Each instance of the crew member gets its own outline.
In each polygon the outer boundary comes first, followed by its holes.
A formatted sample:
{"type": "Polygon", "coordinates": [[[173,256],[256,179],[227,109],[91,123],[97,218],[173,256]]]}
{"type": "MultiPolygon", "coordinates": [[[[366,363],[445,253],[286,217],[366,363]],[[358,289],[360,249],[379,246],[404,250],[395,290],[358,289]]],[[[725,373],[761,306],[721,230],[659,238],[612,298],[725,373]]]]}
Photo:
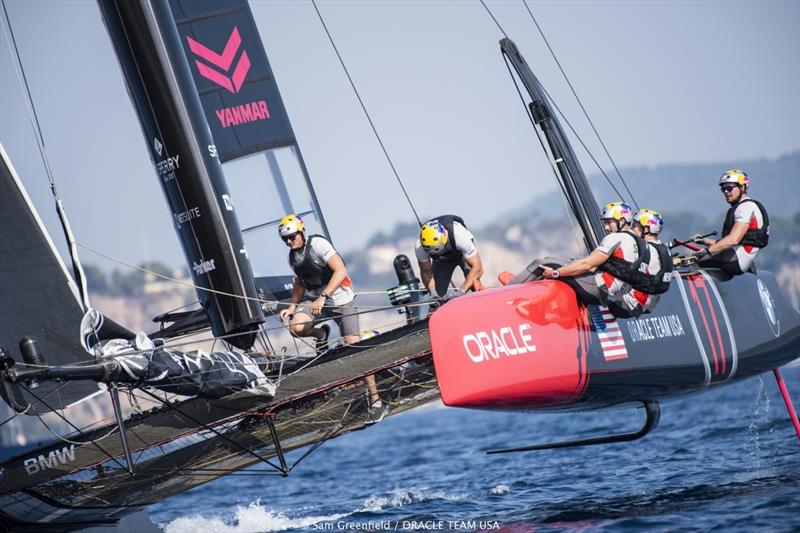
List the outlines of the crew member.
{"type": "Polygon", "coordinates": [[[606,205],[603,209],[601,215],[604,227],[608,233],[597,247],[587,256],[555,268],[543,264],[539,265],[544,279],[560,279],[570,285],[575,291],[577,296],[584,304],[595,305],[606,305],[617,317],[633,317],[641,314],[648,299],[648,293],[644,292],[642,287],[635,289],[632,284],[638,280],[639,274],[646,272],[650,260],[648,248],[643,239],[636,234],[633,225],[633,214],[631,208],[623,202],[614,202],[606,205]]]}
{"type": "Polygon", "coordinates": [[[645,312],[654,309],[660,298],[660,294],[667,291],[672,278],[673,264],[669,248],[660,241],[658,237],[663,225],[663,218],[660,213],[652,209],[642,208],[633,215],[633,227],[635,232],[644,239],[649,249],[650,257],[647,270],[636,285],[640,284],[646,289],[647,299],[642,306],[645,312]]]}
{"type": "Polygon", "coordinates": [[[456,290],[456,294],[462,294],[469,290],[481,290],[484,286],[479,282],[484,270],[472,233],[468,230],[462,218],[454,215],[444,215],[428,221],[422,225],[415,250],[419,265],[422,283],[431,293],[443,297],[447,292],[455,268],[460,266],[466,278],[456,290]]]}
{"type": "MultiPolygon", "coordinates": [[[[345,344],[357,343],[360,339],[357,309],[354,304],[355,294],[343,260],[327,239],[319,235],[306,236],[304,223],[297,215],[291,214],[280,219],[278,227],[279,235],[290,249],[289,262],[295,274],[291,302],[287,309],[281,310],[279,315],[282,321],[290,317],[290,333],[297,337],[315,337],[317,354],[323,352],[328,348],[329,325],[315,326],[313,319],[332,318],[339,326],[345,344]]],[[[371,409],[382,407],[374,374],[364,377],[371,409]]]]}
{"type": "Polygon", "coordinates": [[[718,182],[727,203],[731,206],[727,212],[722,231],[722,236],[720,240],[706,239],[699,241],[709,246],[707,250],[701,250],[693,254],[701,267],[719,268],[732,275],[736,275],[755,270],[754,261],[760,249],[768,245],[769,237],[769,218],[766,210],[760,202],[748,197],[749,178],[742,170],[733,169],[725,171],[718,182]]]}
{"type": "Polygon", "coordinates": [[[284,217],[279,221],[278,230],[280,237],[290,249],[289,256],[289,263],[295,274],[290,305],[279,314],[281,320],[290,319],[290,332],[297,337],[313,337],[316,341],[318,352],[326,350],[329,331],[329,325],[315,326],[314,319],[332,318],[339,325],[344,342],[350,344],[359,341],[359,324],[357,310],[353,302],[355,295],[344,262],[328,240],[318,234],[306,237],[304,223],[298,216],[291,214],[284,217]]]}

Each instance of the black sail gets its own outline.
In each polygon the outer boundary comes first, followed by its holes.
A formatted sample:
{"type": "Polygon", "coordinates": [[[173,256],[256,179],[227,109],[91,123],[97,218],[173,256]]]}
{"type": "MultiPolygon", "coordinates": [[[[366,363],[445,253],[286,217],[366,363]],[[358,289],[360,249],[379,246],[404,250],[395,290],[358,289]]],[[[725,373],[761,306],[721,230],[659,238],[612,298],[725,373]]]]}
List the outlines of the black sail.
{"type": "Polygon", "coordinates": [[[220,0],[212,2],[199,2],[191,0],[169,0],[185,56],[204,110],[236,209],[258,287],[270,298],[286,298],[291,284],[291,274],[286,260],[287,249],[276,233],[278,220],[285,214],[296,213],[302,217],[309,233],[318,233],[330,237],[274,75],[248,3],[244,0],[220,0]]]}
{"type": "MultiPolygon", "coordinates": [[[[26,335],[38,341],[45,364],[64,365],[93,360],[81,346],[79,338],[80,324],[83,312],[75,285],[55,249],[6,153],[0,144],[0,347],[19,364],[24,362],[18,345],[26,335]]],[[[47,399],[46,404],[37,401],[32,397],[19,398],[20,403],[32,403],[35,409],[30,414],[60,409],[98,390],[97,384],[90,382],[76,382],[70,383],[42,382],[36,389],[36,395],[47,399]]]]}
{"type": "Polygon", "coordinates": [[[235,346],[246,349],[252,346],[258,327],[265,319],[256,299],[256,291],[251,267],[215,145],[184,56],[169,4],[159,0],[100,0],[99,5],[121,66],[131,98],[137,111],[155,168],[172,212],[174,223],[202,305],[209,317],[215,336],[222,337],[235,346]]]}

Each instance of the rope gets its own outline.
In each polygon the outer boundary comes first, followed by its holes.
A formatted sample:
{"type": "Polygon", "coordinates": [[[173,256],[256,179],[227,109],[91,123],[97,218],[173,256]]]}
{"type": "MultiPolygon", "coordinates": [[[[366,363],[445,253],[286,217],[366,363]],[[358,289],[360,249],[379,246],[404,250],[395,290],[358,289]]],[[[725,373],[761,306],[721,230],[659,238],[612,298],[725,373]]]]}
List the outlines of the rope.
{"type": "MultiPolygon", "coordinates": [[[[563,184],[559,178],[559,173],[553,161],[549,157],[547,158],[553,172],[553,176],[557,184],[562,192],[561,196],[562,204],[574,238],[575,238],[578,251],[582,246],[578,231],[575,225],[574,217],[567,204],[567,195],[563,184]]],[[[545,154],[548,153],[547,147],[539,134],[530,110],[526,104],[523,96],[516,79],[510,66],[507,57],[503,53],[503,59],[516,90],[519,96],[520,100],[545,154]]]]}
{"type": "Polygon", "coordinates": [[[25,101],[29,119],[33,128],[38,147],[49,182],[51,191],[56,205],[56,209],[69,249],[76,283],[84,310],[90,307],[85,274],[75,245],[75,241],[63,204],[56,188],[55,181],[47,154],[43,135],[21,59],[6,6],[6,1],[2,0],[2,4],[5,20],[8,27],[8,33],[6,40],[9,44],[15,53],[15,60],[14,65],[18,80],[24,89],[26,96],[25,101]]]}
{"type": "MultiPolygon", "coordinates": [[[[289,306],[290,302],[282,302],[278,300],[272,300],[253,297],[221,291],[196,285],[190,281],[183,280],[171,277],[145,268],[114,257],[98,250],[86,244],[79,242],[75,242],[78,246],[86,250],[113,262],[138,271],[193,289],[234,298],[279,306],[289,306]]],[[[395,308],[375,305],[358,305],[358,307],[372,309],[377,311],[395,308]]],[[[387,291],[366,291],[354,293],[357,295],[384,294],[387,291]]],[[[424,289],[419,289],[411,292],[429,292],[424,289]]],[[[335,305],[324,305],[321,307],[339,307],[335,305]]]]}
{"type": "Polygon", "coordinates": [[[499,23],[498,21],[489,9],[484,0],[480,0],[481,5],[482,4],[486,11],[497,26],[506,38],[508,38],[508,36],[503,28],[499,23]]]}
{"type": "Polygon", "coordinates": [[[19,413],[15,412],[8,418],[2,422],[0,423],[0,427],[1,427],[15,419],[18,415],[23,414],[23,415],[28,413],[27,412],[32,408],[31,404],[28,404],[26,408],[21,412],[19,413]]]}
{"type": "MultiPolygon", "coordinates": [[[[590,117],[581,100],[578,96],[571,82],[562,66],[549,42],[545,36],[542,29],[532,12],[526,0],[522,0],[527,11],[545,43],[580,107],[584,115],[589,123],[621,181],[635,206],[639,208],[635,198],[628,186],[599,133],[590,117]]],[[[606,175],[607,181],[609,179],[606,175]]]]}
{"type": "MultiPolygon", "coordinates": [[[[97,443],[97,440],[93,439],[84,433],[81,429],[76,426],[67,418],[54,409],[41,398],[34,393],[26,386],[20,383],[19,386],[29,393],[32,396],[69,425],[84,438],[87,439],[85,443],[78,443],[82,445],[90,443],[94,445],[99,450],[122,468],[127,468],[119,462],[116,458],[97,443]]],[[[40,422],[42,418],[39,416],[40,422]]],[[[47,427],[46,423],[42,423],[47,427]]]]}
{"type": "Polygon", "coordinates": [[[365,115],[371,127],[403,193],[419,225],[422,226],[422,222],[398,173],[391,159],[379,133],[363,101],[347,68],[317,5],[316,0],[312,0],[312,4],[345,73],[365,115]]]}

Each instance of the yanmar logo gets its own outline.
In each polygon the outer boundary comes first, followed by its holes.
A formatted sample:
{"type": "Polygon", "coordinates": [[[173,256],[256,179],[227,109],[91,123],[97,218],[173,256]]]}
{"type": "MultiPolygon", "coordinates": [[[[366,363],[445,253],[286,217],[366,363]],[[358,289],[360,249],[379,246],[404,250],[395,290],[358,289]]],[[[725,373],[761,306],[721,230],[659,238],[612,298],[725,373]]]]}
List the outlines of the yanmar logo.
{"type": "Polygon", "coordinates": [[[71,444],[70,446],[57,450],[50,451],[47,456],[41,455],[23,460],[24,467],[28,475],[32,475],[44,470],[57,468],[59,465],[63,465],[75,460],[75,445],[71,444]]]}
{"type": "MultiPolygon", "coordinates": [[[[239,93],[252,64],[247,53],[243,49],[238,61],[234,61],[242,45],[242,41],[237,27],[234,28],[221,54],[214,51],[187,35],[187,41],[192,52],[206,62],[195,59],[195,64],[201,76],[226,89],[233,94],[239,93]]],[[[213,110],[222,128],[236,126],[270,118],[270,114],[266,100],[262,99],[213,110]]]]}
{"type": "Polygon", "coordinates": [[[251,64],[247,52],[243,51],[239,59],[234,66],[234,60],[242,43],[237,27],[234,28],[221,54],[215,52],[187,35],[187,41],[192,52],[212,65],[208,65],[198,60],[194,60],[200,75],[234,94],[238,93],[250,68],[251,64]]]}
{"type": "Polygon", "coordinates": [[[465,352],[474,363],[479,363],[492,359],[499,359],[501,355],[512,356],[535,352],[536,346],[533,341],[531,324],[522,324],[517,326],[502,327],[498,330],[481,331],[464,335],[462,339],[465,352]]]}
{"type": "Polygon", "coordinates": [[[215,110],[215,113],[220,121],[220,125],[225,128],[264,119],[270,118],[269,111],[265,100],[261,100],[244,104],[215,110]]]}

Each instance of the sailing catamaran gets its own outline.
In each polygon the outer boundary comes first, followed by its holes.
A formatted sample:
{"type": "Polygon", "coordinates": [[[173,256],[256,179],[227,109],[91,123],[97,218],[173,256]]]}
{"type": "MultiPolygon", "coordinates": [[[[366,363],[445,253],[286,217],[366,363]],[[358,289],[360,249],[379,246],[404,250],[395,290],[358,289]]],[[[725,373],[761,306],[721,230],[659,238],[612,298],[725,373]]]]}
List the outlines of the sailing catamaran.
{"type": "MultiPolygon", "coordinates": [[[[240,0],[212,6],[181,0],[100,0],[100,5],[178,232],[202,306],[197,311],[159,316],[163,329],[144,339],[94,314],[82,317],[88,303],[78,267],[71,278],[43,229],[7,154],[2,153],[1,198],[11,199],[1,212],[0,234],[10,245],[0,259],[2,301],[14,301],[13,316],[3,307],[0,335],[3,398],[16,417],[34,419],[96,394],[98,381],[107,385],[117,422],[75,430],[70,436],[24,449],[0,464],[0,523],[8,528],[46,525],[55,529],[94,524],[119,525],[151,503],[260,462],[250,475],[285,475],[327,439],[368,426],[376,420],[360,382],[372,375],[393,415],[442,397],[448,405],[485,408],[542,409],[589,409],[642,401],[649,418],[640,432],[543,446],[537,448],[630,440],[646,434],[658,421],[658,398],[703,389],[776,368],[795,357],[800,347],[800,316],[783,302],[773,278],[766,273],[723,280],[716,271],[683,270],[654,314],[638,319],[617,319],[604,310],[580,304],[567,286],[547,280],[488,290],[446,303],[431,316],[431,331],[414,304],[416,280],[401,257],[396,262],[401,284],[391,293],[394,303],[408,306],[408,324],[352,346],[341,347],[290,370],[270,347],[252,352],[270,328],[264,326],[276,302],[286,295],[285,248],[269,249],[280,214],[299,212],[317,233],[329,234],[247,4],[240,0]],[[254,366],[253,374],[219,388],[205,387],[188,365],[170,376],[150,364],[194,360],[169,343],[206,328],[229,346],[206,364],[227,364],[231,373],[254,366]],[[156,407],[125,417],[119,405],[119,389],[150,399],[156,407]],[[172,390],[189,382],[197,386],[191,399],[167,398],[154,389],[172,390]],[[116,358],[105,349],[109,340],[122,342],[124,353],[116,358]],[[89,354],[77,341],[83,317],[86,346],[101,358],[89,354]],[[308,446],[307,450],[290,462],[287,452],[308,446]],[[742,306],[762,311],[738,319],[742,306]],[[277,388],[256,391],[265,379],[277,388]],[[148,370],[144,375],[130,371],[136,364],[148,370]],[[248,359],[230,360],[245,351],[248,359]]],[[[525,103],[589,249],[602,235],[595,200],[545,94],[512,41],[504,39],[500,48],[530,97],[525,103]]],[[[216,375],[207,383],[215,385],[227,377],[216,375]]]]}
{"type": "MultiPolygon", "coordinates": [[[[66,419],[73,432],[67,437],[21,449],[0,466],[0,520],[9,525],[47,524],[58,527],[92,524],[113,524],[141,507],[261,461],[265,468],[249,473],[285,475],[322,443],[342,433],[365,428],[388,413],[371,410],[362,382],[373,375],[390,415],[438,399],[425,320],[409,306],[407,325],[353,346],[331,350],[322,358],[291,361],[270,350],[268,332],[281,328],[270,317],[291,282],[283,246],[273,236],[282,213],[299,213],[314,232],[329,235],[247,2],[238,0],[212,5],[181,0],[149,1],[102,0],[99,4],[121,66],[197,290],[199,310],[159,315],[162,328],[149,336],[135,335],[94,311],[81,318],[89,305],[77,258],[73,256],[75,275],[70,277],[42,226],[7,153],[2,154],[2,194],[9,202],[0,227],[6,249],[0,264],[2,300],[21,304],[3,309],[0,342],[4,349],[2,391],[5,402],[14,412],[8,420],[30,418],[34,425],[46,411],[59,416],[64,407],[81,401],[98,401],[96,382],[107,382],[117,422],[83,428],[66,419]],[[172,345],[189,334],[210,329],[229,349],[213,353],[181,351],[172,345]],[[125,418],[119,402],[119,389],[157,405],[125,418]],[[168,398],[157,390],[194,396],[187,400],[168,398]],[[290,461],[288,451],[311,445],[304,453],[290,461]],[[77,332],[83,331],[83,350],[77,332]]],[[[405,306],[415,299],[412,276],[392,296],[405,306]]]]}
{"type": "MultiPolygon", "coordinates": [[[[641,402],[647,417],[640,431],[544,444],[493,452],[536,450],[639,439],[655,427],[660,417],[659,399],[702,390],[773,370],[799,438],[800,426],[778,369],[800,355],[800,314],[787,303],[772,273],[762,272],[733,276],[715,268],[704,269],[682,262],[670,281],[672,286],[655,309],[637,318],[617,318],[607,307],[582,304],[568,285],[556,280],[542,280],[469,295],[446,304],[431,317],[430,331],[437,378],[445,405],[474,408],[524,410],[587,410],[641,402]]],[[[594,196],[547,95],[513,41],[505,37],[499,44],[513,78],[524,88],[527,98],[520,95],[571,211],[579,225],[588,252],[594,249],[605,234],[594,196]]]]}

